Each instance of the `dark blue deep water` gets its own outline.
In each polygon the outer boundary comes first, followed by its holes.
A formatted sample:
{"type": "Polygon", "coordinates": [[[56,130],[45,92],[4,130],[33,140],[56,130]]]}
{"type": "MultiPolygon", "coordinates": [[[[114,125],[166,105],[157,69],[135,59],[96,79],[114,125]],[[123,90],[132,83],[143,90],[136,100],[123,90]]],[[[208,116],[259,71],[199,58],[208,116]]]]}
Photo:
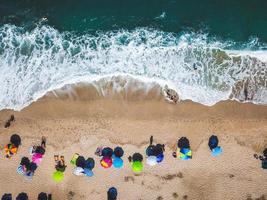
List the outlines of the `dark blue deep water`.
{"type": "Polygon", "coordinates": [[[247,42],[253,38],[258,38],[258,42],[267,42],[267,0],[130,0],[33,0],[0,0],[0,25],[8,23],[14,24],[18,26],[24,26],[30,29],[34,27],[39,20],[44,16],[48,19],[47,24],[61,31],[75,31],[80,33],[89,32],[123,29],[131,30],[140,27],[148,27],[158,29],[163,31],[179,33],[183,31],[204,32],[221,39],[226,39],[243,42],[247,42]]]}

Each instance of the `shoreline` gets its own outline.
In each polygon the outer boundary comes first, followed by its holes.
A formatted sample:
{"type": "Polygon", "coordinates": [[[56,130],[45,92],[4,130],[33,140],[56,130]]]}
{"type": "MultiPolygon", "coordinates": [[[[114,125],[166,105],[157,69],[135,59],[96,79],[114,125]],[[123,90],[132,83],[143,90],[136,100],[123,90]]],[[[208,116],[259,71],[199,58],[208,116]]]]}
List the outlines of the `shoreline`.
{"type": "Polygon", "coordinates": [[[1,156],[0,162],[1,180],[6,180],[0,182],[0,194],[11,191],[14,195],[23,191],[28,193],[31,199],[35,198],[39,192],[51,193],[54,199],[105,199],[107,189],[111,186],[116,186],[119,193],[119,199],[127,199],[132,200],[141,199],[145,200],[154,199],[209,199],[213,200],[220,199],[245,199],[249,196],[254,199],[266,196],[267,178],[266,173],[260,166],[260,162],[253,157],[253,153],[261,153],[267,145],[267,107],[248,103],[240,103],[232,101],[221,102],[213,106],[209,107],[189,101],[182,101],[175,105],[159,100],[129,101],[112,100],[63,100],[44,97],[19,112],[8,110],[0,111],[1,127],[11,114],[15,115],[16,121],[7,129],[1,128],[0,141],[1,150],[12,133],[19,133],[22,139],[22,144],[17,155],[9,160],[1,156]],[[143,154],[148,143],[150,135],[154,136],[155,142],[166,143],[165,161],[158,166],[150,167],[145,164],[144,172],[137,176],[131,171],[127,158],[132,152],[139,152],[143,154]],[[47,136],[47,152],[43,161],[37,170],[32,181],[26,181],[15,172],[22,156],[29,156],[28,149],[31,145],[38,143],[42,135],[47,136]],[[99,158],[94,155],[95,148],[101,145],[115,147],[120,144],[125,150],[124,161],[125,165],[123,169],[102,169],[99,163],[99,158]],[[91,178],[77,177],[72,174],[72,167],[69,163],[70,158],[76,152],[82,155],[95,157],[96,165],[94,169],[95,176],[91,178]],[[170,155],[175,148],[178,138],[183,136],[188,137],[193,151],[193,159],[189,161],[182,161],[174,158],[170,155]],[[64,154],[68,165],[63,182],[58,184],[54,183],[51,177],[54,170],[53,154],[64,154]],[[214,133],[218,136],[224,153],[216,159],[211,156],[207,144],[209,136],[214,133]],[[70,195],[71,190],[75,195],[70,195]]]}

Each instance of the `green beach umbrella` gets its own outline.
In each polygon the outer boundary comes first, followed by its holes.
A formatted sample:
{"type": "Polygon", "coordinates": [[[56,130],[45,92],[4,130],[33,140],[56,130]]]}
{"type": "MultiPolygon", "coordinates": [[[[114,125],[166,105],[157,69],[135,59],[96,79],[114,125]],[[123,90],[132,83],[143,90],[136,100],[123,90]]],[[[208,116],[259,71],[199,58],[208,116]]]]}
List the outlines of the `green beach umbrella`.
{"type": "Polygon", "coordinates": [[[137,173],[141,172],[143,170],[143,166],[142,162],[138,161],[134,161],[132,164],[132,170],[137,173]]]}
{"type": "Polygon", "coordinates": [[[59,171],[57,171],[53,173],[53,180],[56,182],[61,182],[63,180],[64,176],[63,172],[59,171]]]}

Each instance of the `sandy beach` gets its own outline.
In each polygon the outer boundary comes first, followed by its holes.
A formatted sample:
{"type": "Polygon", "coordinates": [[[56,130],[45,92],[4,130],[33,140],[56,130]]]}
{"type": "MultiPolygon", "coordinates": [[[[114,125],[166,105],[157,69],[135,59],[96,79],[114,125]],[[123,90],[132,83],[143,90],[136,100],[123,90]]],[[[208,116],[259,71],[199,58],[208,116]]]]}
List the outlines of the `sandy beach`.
{"type": "Polygon", "coordinates": [[[262,152],[267,146],[267,107],[248,103],[244,104],[231,101],[221,102],[211,107],[205,106],[188,101],[180,102],[176,105],[167,103],[162,100],[128,101],[100,99],[87,101],[63,100],[45,97],[18,112],[4,110],[0,112],[1,127],[0,132],[1,155],[0,160],[0,194],[10,192],[15,196],[21,192],[27,192],[31,199],[36,199],[39,192],[52,193],[53,200],[106,200],[106,191],[111,186],[117,187],[119,193],[118,200],[168,200],[177,199],[200,200],[236,200],[267,199],[267,171],[262,169],[260,161],[254,158],[253,154],[262,152]],[[127,157],[136,151],[145,155],[145,149],[149,142],[150,135],[154,136],[155,142],[166,144],[165,159],[162,164],[153,167],[146,165],[143,172],[137,175],[132,172],[127,157]],[[47,136],[47,148],[45,156],[32,181],[25,180],[21,175],[17,174],[16,170],[22,156],[29,156],[29,147],[40,143],[41,136],[47,136]],[[99,146],[109,146],[113,148],[120,144],[125,150],[123,169],[103,169],[99,163],[100,158],[94,155],[95,149],[99,146]],[[73,176],[72,171],[73,167],[68,163],[75,152],[87,157],[92,157],[96,159],[95,176],[90,178],[73,176]],[[186,136],[190,141],[193,152],[193,160],[183,161],[172,157],[172,153],[175,149],[178,138],[186,136]],[[54,154],[64,154],[68,165],[65,174],[65,180],[61,183],[54,183],[51,176],[54,171],[54,154]],[[4,158],[3,146],[9,142],[9,137],[14,133],[19,133],[22,139],[22,144],[17,155],[9,159],[4,158]],[[224,153],[216,158],[211,156],[207,143],[209,136],[214,133],[218,136],[224,153]],[[7,129],[3,128],[5,122],[11,114],[15,115],[16,121],[7,129]]]}

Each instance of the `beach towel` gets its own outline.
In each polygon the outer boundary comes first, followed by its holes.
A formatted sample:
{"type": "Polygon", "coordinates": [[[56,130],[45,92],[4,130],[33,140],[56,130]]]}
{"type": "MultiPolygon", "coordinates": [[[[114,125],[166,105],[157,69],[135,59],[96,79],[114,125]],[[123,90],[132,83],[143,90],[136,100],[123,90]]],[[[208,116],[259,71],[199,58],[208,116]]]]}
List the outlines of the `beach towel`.
{"type": "Polygon", "coordinates": [[[72,158],[70,162],[72,165],[76,166],[76,161],[79,156],[79,154],[75,153],[72,158]]]}
{"type": "Polygon", "coordinates": [[[73,170],[73,174],[77,176],[85,175],[84,174],[84,169],[80,167],[75,167],[73,170]]]}
{"type": "Polygon", "coordinates": [[[21,165],[19,165],[17,169],[17,173],[23,175],[25,174],[25,170],[23,166],[21,165]]]}
{"type": "Polygon", "coordinates": [[[42,154],[38,153],[34,153],[32,156],[32,162],[36,164],[37,165],[39,165],[41,163],[43,156],[42,154]]]}
{"type": "Polygon", "coordinates": [[[192,151],[188,148],[182,148],[181,150],[180,148],[179,157],[183,160],[188,160],[192,158],[192,151]]]}

